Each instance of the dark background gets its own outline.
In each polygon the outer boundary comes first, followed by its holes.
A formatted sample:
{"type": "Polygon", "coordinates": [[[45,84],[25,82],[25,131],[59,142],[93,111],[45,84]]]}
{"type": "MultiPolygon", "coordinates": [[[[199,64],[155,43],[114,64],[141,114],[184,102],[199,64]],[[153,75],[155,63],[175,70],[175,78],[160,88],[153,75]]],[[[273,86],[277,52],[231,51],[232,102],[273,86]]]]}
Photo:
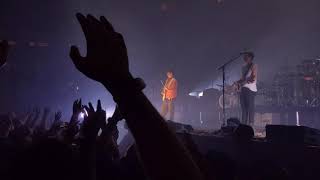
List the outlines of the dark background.
{"type": "MultiPolygon", "coordinates": [[[[220,75],[216,68],[221,64],[244,50],[252,50],[257,55],[255,59],[259,65],[259,81],[268,83],[280,67],[286,65],[294,66],[304,59],[320,57],[320,24],[319,17],[320,0],[265,0],[261,1],[253,0],[224,0],[220,3],[213,0],[77,0],[57,0],[53,1],[35,0],[12,0],[0,2],[0,39],[6,39],[17,42],[11,49],[8,63],[0,72],[0,108],[0,112],[14,111],[23,111],[35,106],[48,106],[56,110],[61,109],[67,113],[71,111],[72,101],[76,98],[82,97],[84,101],[95,101],[99,98],[103,100],[104,105],[110,112],[113,106],[112,97],[105,91],[103,87],[85,77],[75,69],[68,56],[70,45],[77,44],[85,55],[85,41],[81,30],[74,16],[76,12],[89,13],[97,16],[104,15],[112,22],[116,29],[124,35],[128,48],[130,60],[130,67],[134,75],[143,77],[148,86],[145,92],[157,106],[160,100],[160,80],[165,80],[165,71],[173,68],[179,82],[180,97],[194,90],[201,90],[210,86],[220,83],[220,75]],[[47,47],[29,47],[29,41],[49,43],[47,47]]],[[[242,63],[240,59],[229,68],[228,79],[236,79],[239,72],[238,66],[242,63]]]]}

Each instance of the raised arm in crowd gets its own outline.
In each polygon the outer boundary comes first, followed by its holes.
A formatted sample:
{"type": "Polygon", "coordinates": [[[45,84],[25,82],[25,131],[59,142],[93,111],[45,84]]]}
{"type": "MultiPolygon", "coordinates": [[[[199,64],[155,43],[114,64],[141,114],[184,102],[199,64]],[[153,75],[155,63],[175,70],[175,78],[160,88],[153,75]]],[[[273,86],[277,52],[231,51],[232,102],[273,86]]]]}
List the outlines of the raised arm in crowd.
{"type": "MultiPolygon", "coordinates": [[[[101,83],[112,94],[114,101],[118,104],[120,111],[135,139],[141,161],[147,175],[150,179],[159,180],[169,179],[172,180],[199,180],[203,179],[202,175],[198,167],[192,159],[191,156],[172,131],[168,127],[166,123],[141,90],[129,70],[128,58],[126,46],[123,37],[120,33],[116,32],[111,24],[106,18],[102,17],[98,19],[90,15],[85,16],[81,14],[77,14],[77,18],[85,35],[87,44],[87,55],[84,57],[80,55],[79,51],[76,46],[71,47],[70,55],[77,69],[89,78],[101,83]]],[[[87,177],[95,177],[93,174],[87,177]]]]}

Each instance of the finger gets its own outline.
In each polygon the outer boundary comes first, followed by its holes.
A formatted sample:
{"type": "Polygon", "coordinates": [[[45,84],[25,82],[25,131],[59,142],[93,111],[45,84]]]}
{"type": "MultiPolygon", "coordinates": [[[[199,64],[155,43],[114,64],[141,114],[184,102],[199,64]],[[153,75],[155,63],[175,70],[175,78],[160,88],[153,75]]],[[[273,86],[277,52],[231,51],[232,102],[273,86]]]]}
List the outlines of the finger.
{"type": "Polygon", "coordinates": [[[89,107],[85,105],[84,106],[85,111],[88,113],[89,116],[89,112],[91,112],[89,107]]]}
{"type": "Polygon", "coordinates": [[[101,111],[102,109],[101,102],[102,101],[98,100],[97,107],[97,111],[101,111]]]}
{"type": "Polygon", "coordinates": [[[103,31],[104,30],[103,25],[100,21],[90,14],[88,14],[87,17],[88,23],[88,27],[89,25],[91,35],[94,36],[98,34],[101,34],[103,31]]]}
{"type": "Polygon", "coordinates": [[[104,26],[106,30],[111,31],[115,32],[114,31],[114,29],[111,23],[103,16],[102,17],[101,15],[100,20],[104,26]]]}
{"type": "Polygon", "coordinates": [[[88,22],[85,16],[80,13],[77,13],[76,16],[78,20],[78,21],[80,24],[84,34],[86,38],[87,38],[87,37],[89,33],[89,27],[88,22]]]}
{"type": "Polygon", "coordinates": [[[74,64],[79,71],[81,71],[83,66],[85,62],[83,57],[80,54],[79,50],[76,46],[72,46],[70,50],[70,57],[72,60],[74,64]]]}
{"type": "Polygon", "coordinates": [[[79,104],[80,100],[78,98],[77,101],[77,108],[79,108],[80,102],[79,104]]]}
{"type": "Polygon", "coordinates": [[[93,23],[94,25],[98,25],[102,24],[100,21],[90,14],[88,14],[87,17],[87,19],[90,24],[93,23]]]}
{"type": "MultiPolygon", "coordinates": [[[[114,43],[114,45],[116,48],[117,46],[119,50],[117,51],[122,52],[122,53],[118,54],[122,56],[121,59],[125,59],[129,58],[127,56],[127,50],[125,42],[123,37],[122,34],[115,32],[116,33],[112,33],[112,39],[114,43]],[[126,53],[123,53],[124,51],[126,53]]],[[[123,64],[127,66],[128,65],[128,61],[127,60],[122,62],[124,62],[127,64],[123,64]]]]}
{"type": "Polygon", "coordinates": [[[87,103],[89,104],[90,111],[94,112],[94,108],[91,102],[87,103]]]}
{"type": "Polygon", "coordinates": [[[123,34],[117,33],[113,33],[113,38],[115,45],[118,45],[116,46],[120,47],[121,51],[125,50],[126,52],[126,47],[124,39],[122,35],[123,34]]]}

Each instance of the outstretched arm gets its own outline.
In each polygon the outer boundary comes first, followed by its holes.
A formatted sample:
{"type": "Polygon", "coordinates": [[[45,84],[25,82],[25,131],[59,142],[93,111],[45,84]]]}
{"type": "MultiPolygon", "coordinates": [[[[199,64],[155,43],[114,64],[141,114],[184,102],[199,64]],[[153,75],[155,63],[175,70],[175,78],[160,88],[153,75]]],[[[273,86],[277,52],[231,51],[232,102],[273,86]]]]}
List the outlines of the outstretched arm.
{"type": "Polygon", "coordinates": [[[203,178],[200,171],[193,161],[190,155],[185,148],[179,141],[175,135],[168,127],[164,120],[142,92],[140,88],[136,86],[134,79],[129,71],[127,51],[122,35],[116,32],[110,23],[103,17],[98,20],[89,14],[87,17],[77,13],[77,17],[81,25],[87,41],[87,57],[82,57],[77,49],[74,45],[71,49],[70,55],[77,69],[90,78],[103,84],[113,96],[119,107],[122,114],[126,120],[129,127],[136,141],[139,151],[140,156],[146,171],[150,178],[159,180],[168,179],[198,180],[203,178]]]}

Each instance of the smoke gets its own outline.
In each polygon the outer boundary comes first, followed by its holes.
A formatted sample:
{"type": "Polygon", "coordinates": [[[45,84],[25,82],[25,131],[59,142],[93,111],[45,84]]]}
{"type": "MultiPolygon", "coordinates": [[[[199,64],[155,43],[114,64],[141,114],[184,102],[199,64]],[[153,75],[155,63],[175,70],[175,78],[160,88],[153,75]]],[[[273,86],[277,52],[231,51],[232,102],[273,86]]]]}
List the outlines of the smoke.
{"type": "MultiPolygon", "coordinates": [[[[295,70],[296,66],[304,59],[309,59],[319,57],[320,48],[318,44],[320,41],[320,24],[318,20],[319,14],[317,7],[320,7],[320,2],[315,0],[307,1],[296,0],[292,1],[288,0],[278,1],[246,1],[224,3],[224,11],[220,11],[218,15],[221,20],[220,25],[218,23],[214,26],[223,26],[224,30],[234,32],[229,34],[222,31],[221,39],[225,39],[223,44],[225,45],[224,52],[225,57],[231,56],[235,52],[241,52],[245,47],[255,52],[255,60],[259,68],[258,82],[270,83],[275,75],[283,66],[290,67],[295,70]],[[232,28],[227,28],[226,24],[235,26],[232,28]],[[242,18],[232,17],[231,14],[240,16],[242,18]],[[232,36],[233,42],[229,41],[232,36]],[[233,7],[237,5],[237,10],[233,7]]],[[[215,84],[222,84],[222,74],[215,72],[208,75],[204,75],[202,82],[197,84],[193,89],[197,90],[211,87],[215,84]]],[[[239,78],[240,70],[239,62],[230,65],[227,74],[227,82],[230,83],[239,78]]],[[[227,61],[229,58],[222,58],[220,62],[227,61]]]]}

